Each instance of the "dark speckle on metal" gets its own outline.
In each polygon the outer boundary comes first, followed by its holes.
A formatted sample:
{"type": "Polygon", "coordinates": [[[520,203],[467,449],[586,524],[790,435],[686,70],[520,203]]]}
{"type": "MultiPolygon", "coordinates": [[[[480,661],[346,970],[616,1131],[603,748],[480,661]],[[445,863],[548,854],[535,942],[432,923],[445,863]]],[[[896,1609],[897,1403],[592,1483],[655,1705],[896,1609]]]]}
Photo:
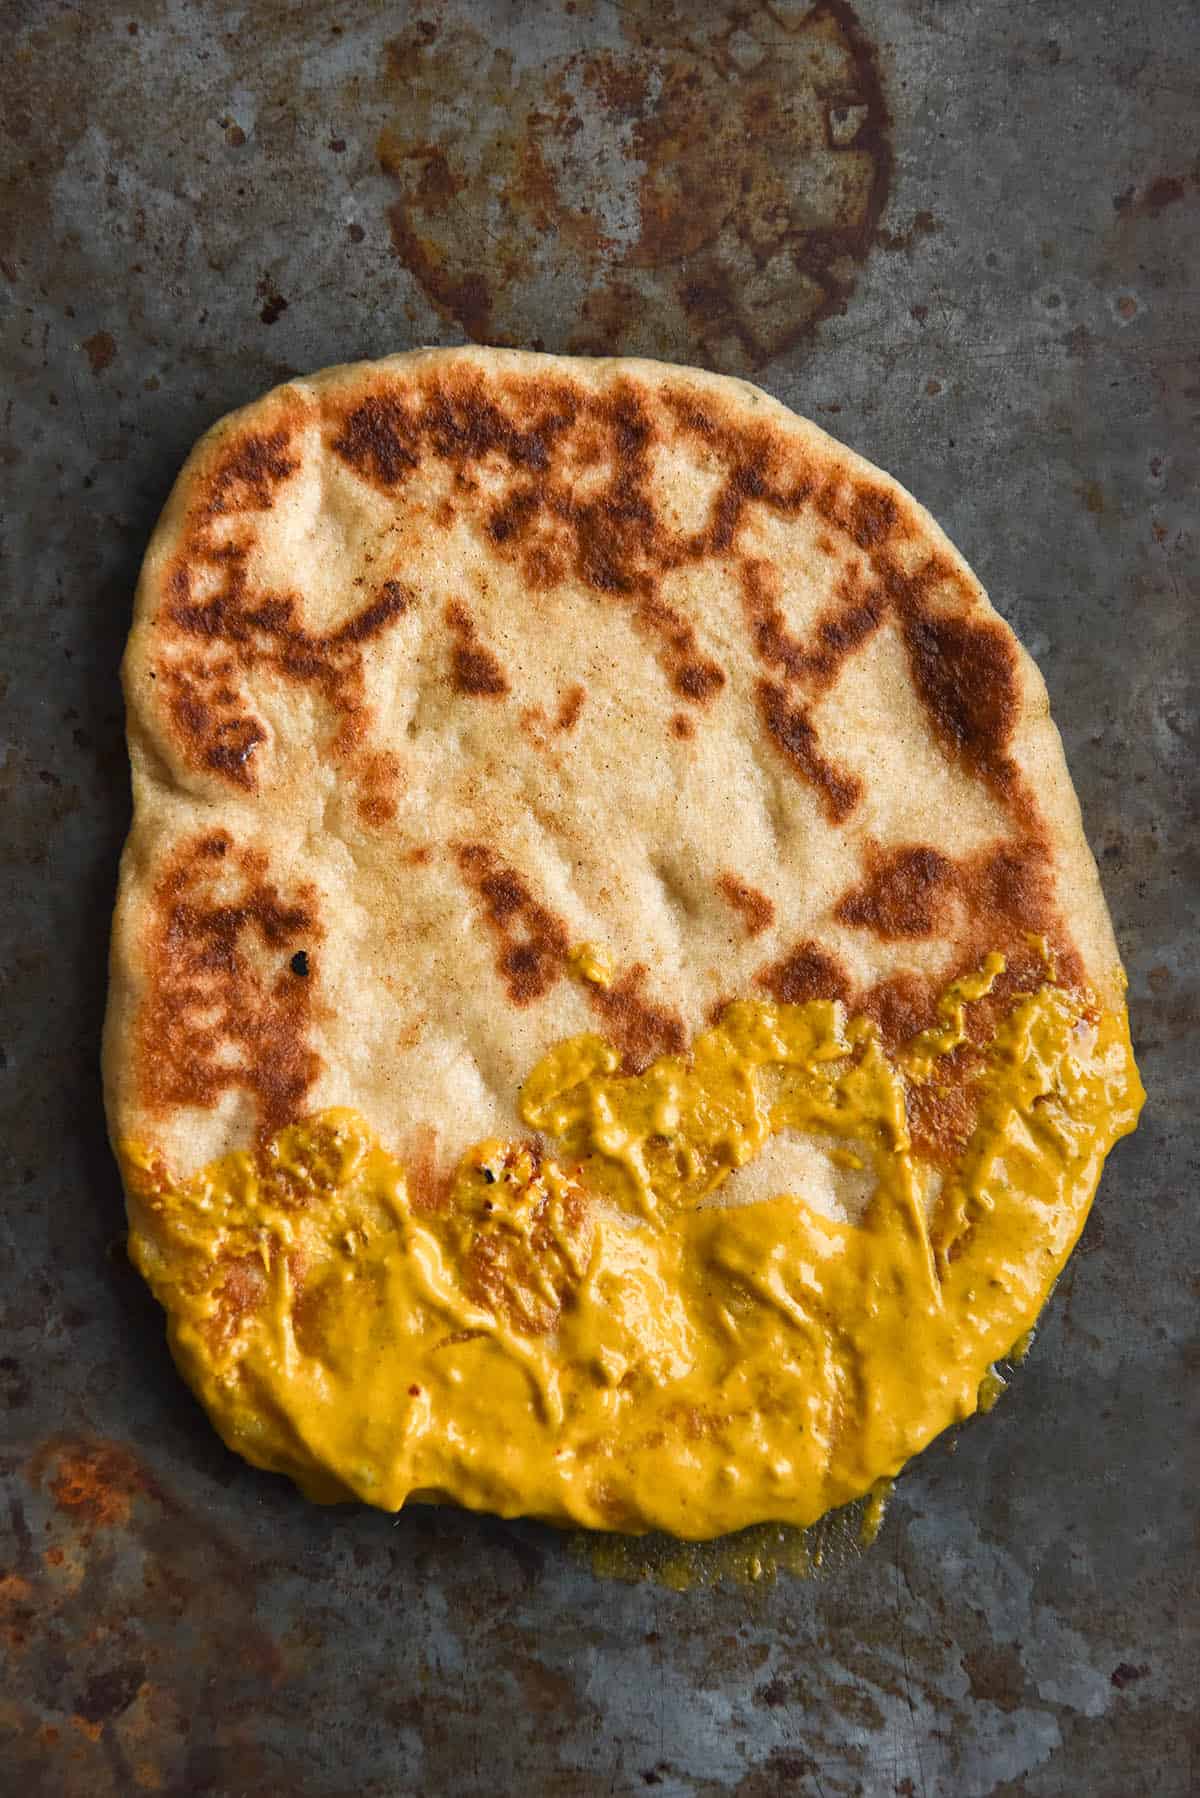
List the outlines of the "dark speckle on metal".
{"type": "Polygon", "coordinates": [[[1102,9],[909,0],[658,0],[264,1],[237,15],[216,0],[74,8],[13,0],[0,70],[4,192],[0,716],[2,1289],[0,1499],[1,1785],[65,1798],[254,1793],[400,1798],[404,1794],[916,1795],[1188,1794],[1196,1778],[1194,1377],[1197,982],[1187,900],[1197,879],[1197,269],[1200,234],[1195,118],[1200,16],[1186,0],[1114,0],[1102,9]],[[873,1547],[843,1518],[800,1548],[770,1535],[687,1563],[661,1542],[605,1556],[537,1526],[437,1511],[318,1510],[223,1449],[169,1365],[158,1312],[123,1257],[121,1197],[104,1136],[97,1069],[108,917],[128,801],[117,671],[141,550],[183,455],[211,420],[296,370],[467,335],[536,347],[654,353],[746,373],[902,478],[957,540],[1044,670],[1129,968],[1134,1026],[1150,1100],[1140,1132],[1115,1154],[1083,1242],[1002,1402],[902,1476],[873,1547]]]}

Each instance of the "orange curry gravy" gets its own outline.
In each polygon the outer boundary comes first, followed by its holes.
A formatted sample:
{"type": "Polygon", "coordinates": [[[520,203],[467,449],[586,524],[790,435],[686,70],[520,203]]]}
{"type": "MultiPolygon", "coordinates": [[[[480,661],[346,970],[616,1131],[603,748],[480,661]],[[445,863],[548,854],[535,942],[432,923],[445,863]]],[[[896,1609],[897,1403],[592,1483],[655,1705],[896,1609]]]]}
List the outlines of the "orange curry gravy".
{"type": "MultiPolygon", "coordinates": [[[[690,1048],[627,1074],[606,1039],[590,1034],[558,1044],[529,1072],[518,1101],[528,1138],[477,1143],[462,1160],[445,1203],[420,1203],[400,1163],[354,1110],[312,1114],[184,1179],[174,1177],[150,1145],[122,1145],[134,1260],[167,1310],[173,1353],[227,1443],[255,1464],[287,1473],[315,1500],[360,1499],[391,1510],[417,1498],[610,1530],[707,1538],[765,1520],[804,1525],[890,1476],[945,1427],[975,1411],[988,1370],[1034,1322],[1082,1227],[1108,1150],[1135,1125],[1143,1098],[1124,1018],[1048,980],[1018,1000],[974,1064],[970,1136],[949,1166],[929,1161],[908,1127],[941,1063],[964,1042],[967,1014],[1004,970],[997,954],[942,995],[936,1024],[891,1053],[870,1021],[827,999],[736,1001],[690,1048]],[[775,1138],[808,1144],[835,1202],[799,1188],[739,1203],[738,1180],[775,1138]],[[861,1195],[857,1209],[838,1205],[839,1184],[861,1195]]],[[[588,950],[583,978],[605,980],[603,954],[588,950]]]]}

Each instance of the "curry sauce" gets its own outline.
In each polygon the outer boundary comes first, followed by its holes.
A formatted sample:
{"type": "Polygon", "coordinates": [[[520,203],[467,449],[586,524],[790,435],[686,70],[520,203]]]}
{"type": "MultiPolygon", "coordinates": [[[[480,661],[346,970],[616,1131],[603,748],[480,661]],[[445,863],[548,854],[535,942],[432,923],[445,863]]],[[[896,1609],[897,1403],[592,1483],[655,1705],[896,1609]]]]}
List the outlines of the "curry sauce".
{"type": "MultiPolygon", "coordinates": [[[[972,1128],[964,1151],[939,1166],[916,1148],[908,1125],[914,1101],[964,1041],[967,1014],[1004,970],[996,955],[942,996],[936,1025],[889,1054],[872,1022],[829,1000],[736,1002],[682,1054],[661,1056],[639,1075],[622,1072],[613,1046],[590,1033],[558,1044],[529,1072],[518,1101],[527,1139],[478,1143],[461,1161],[447,1194],[433,1202],[410,1189],[403,1167],[354,1110],[324,1110],[179,1181],[149,1146],[125,1143],[121,1156],[132,1208],[131,1255],[167,1310],[173,1354],[227,1443],[255,1464],[286,1473],[318,1501],[357,1498],[391,1510],[420,1499],[601,1529],[706,1538],[766,1520],[805,1525],[892,1475],[939,1432],[977,1409],[986,1372],[1034,1322],[1083,1225],[1106,1154],[1135,1124],[1143,1098],[1124,1019],[1052,979],[1017,1001],[971,1069],[972,1128]],[[773,1140],[806,1142],[830,1172],[831,1190],[863,1194],[859,1210],[796,1190],[740,1203],[737,1183],[773,1140]]],[[[598,951],[580,977],[603,981],[607,970],[598,951]]]]}

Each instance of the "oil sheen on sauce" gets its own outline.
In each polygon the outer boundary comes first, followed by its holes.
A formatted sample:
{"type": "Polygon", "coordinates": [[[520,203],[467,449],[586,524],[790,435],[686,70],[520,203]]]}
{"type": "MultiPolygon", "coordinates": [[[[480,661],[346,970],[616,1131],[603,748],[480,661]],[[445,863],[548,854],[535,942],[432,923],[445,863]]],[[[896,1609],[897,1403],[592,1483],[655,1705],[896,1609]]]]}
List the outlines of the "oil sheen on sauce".
{"type": "Polygon", "coordinates": [[[871,1024],[830,1003],[735,1002],[684,1056],[665,1056],[639,1075],[621,1074],[614,1049],[592,1034],[557,1044],[530,1073],[519,1097],[528,1140],[480,1142],[462,1160],[445,1200],[423,1204],[410,1194],[403,1167],[352,1109],[317,1113],[180,1181],[147,1146],[122,1145],[134,1260],[167,1310],[172,1352],[227,1443],[253,1463],[288,1474],[315,1500],[359,1499],[390,1510],[423,1499],[595,1529],[705,1539],[765,1522],[804,1526],[889,1479],[939,1432],[978,1409],[989,1368],[1032,1326],[1083,1225],[1108,1149],[1134,1127],[1143,1098],[1124,1018],[1048,981],[1015,1003],[976,1074],[974,1132],[955,1165],[936,1169],[913,1151],[905,1100],[963,1040],[965,1012],[1004,968],[995,955],[942,997],[939,1025],[889,1057],[871,1024]],[[798,1190],[739,1204],[731,1181],[779,1132],[812,1140],[831,1166],[853,1170],[869,1194],[859,1216],[835,1220],[798,1190]]]}

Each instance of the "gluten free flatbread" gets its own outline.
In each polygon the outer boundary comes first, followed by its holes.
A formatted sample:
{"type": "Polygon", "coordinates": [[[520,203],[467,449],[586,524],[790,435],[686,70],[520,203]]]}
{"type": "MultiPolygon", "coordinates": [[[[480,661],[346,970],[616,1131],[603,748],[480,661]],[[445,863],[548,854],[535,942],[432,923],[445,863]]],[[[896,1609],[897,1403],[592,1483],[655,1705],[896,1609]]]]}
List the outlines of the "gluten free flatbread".
{"type": "MultiPolygon", "coordinates": [[[[517,1108],[523,1080],[554,1045],[591,1031],[609,1041],[631,1074],[687,1050],[733,999],[836,1000],[894,1048],[931,1026],[947,986],[997,953],[1005,965],[987,1000],[994,1022],[1048,975],[1121,1013],[1124,977],[1041,677],[945,535],[897,483],[750,385],[688,369],[470,348],[416,352],[294,380],[212,428],[186,462],[146,555],[124,669],[135,813],[121,869],[104,1052],[105,1091],[113,1142],[147,1144],[174,1181],[328,1108],[353,1107],[404,1166],[417,1202],[436,1205],[471,1145],[529,1136],[517,1108]],[[579,978],[589,955],[600,955],[604,978],[579,978]]],[[[722,1205],[798,1190],[833,1221],[859,1217],[871,1194],[859,1171],[802,1140],[780,1140],[721,1185],[722,1205]]],[[[962,1093],[948,1077],[908,1123],[933,1163],[970,1135],[962,1093]]]]}
{"type": "Polygon", "coordinates": [[[843,996],[902,1033],[982,947],[1025,958],[1029,933],[1043,934],[1110,1005],[1122,997],[1116,948],[1041,676],[937,525],[897,484],[748,384],[647,362],[587,361],[472,349],[407,354],[294,381],[213,427],[186,462],[146,556],[124,670],[136,815],[121,870],[104,1066],[113,1136],[154,1140],[182,1174],[294,1116],[332,1105],[356,1105],[401,1155],[445,1171],[474,1140],[521,1132],[514,1102],[522,1080],[550,1043],[590,1028],[611,1034],[631,1067],[683,1044],[733,995],[843,996]],[[595,940],[605,945],[617,975],[607,992],[568,978],[569,946],[595,940]],[[309,978],[281,978],[303,952],[309,978]],[[229,854],[213,859],[213,832],[229,836],[229,854]]]}

